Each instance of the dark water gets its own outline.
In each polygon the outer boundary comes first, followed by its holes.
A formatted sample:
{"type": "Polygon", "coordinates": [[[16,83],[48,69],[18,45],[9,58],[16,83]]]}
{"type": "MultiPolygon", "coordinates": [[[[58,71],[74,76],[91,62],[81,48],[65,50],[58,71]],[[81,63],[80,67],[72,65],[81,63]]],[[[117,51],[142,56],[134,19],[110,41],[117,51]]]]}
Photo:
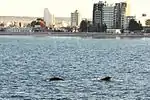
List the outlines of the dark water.
{"type": "Polygon", "coordinates": [[[127,39],[121,40],[109,39],[101,40],[73,38],[31,37],[21,37],[0,37],[0,100],[150,100],[150,39],[135,39],[131,40],[127,39]],[[54,76],[58,76],[65,79],[65,81],[49,82],[44,79],[54,76]],[[105,76],[112,76],[112,82],[106,82],[98,81],[97,79],[105,76]]]}

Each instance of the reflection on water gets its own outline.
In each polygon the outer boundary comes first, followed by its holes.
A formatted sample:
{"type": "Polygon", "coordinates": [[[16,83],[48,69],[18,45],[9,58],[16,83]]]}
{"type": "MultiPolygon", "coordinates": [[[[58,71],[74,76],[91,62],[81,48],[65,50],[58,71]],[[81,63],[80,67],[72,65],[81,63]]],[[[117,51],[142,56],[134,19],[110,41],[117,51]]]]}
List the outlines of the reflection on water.
{"type": "Polygon", "coordinates": [[[94,100],[98,99],[107,100],[144,100],[150,100],[150,59],[150,41],[147,39],[143,41],[139,39],[130,40],[126,39],[122,40],[110,39],[101,40],[74,38],[62,38],[40,37],[21,37],[0,37],[0,99],[5,100],[57,100],[55,99],[64,100],[94,100]],[[54,76],[59,76],[66,80],[64,81],[51,82],[45,81],[45,79],[54,76]],[[112,76],[112,82],[104,82],[96,80],[95,79],[103,77],[104,76],[112,76]]]}

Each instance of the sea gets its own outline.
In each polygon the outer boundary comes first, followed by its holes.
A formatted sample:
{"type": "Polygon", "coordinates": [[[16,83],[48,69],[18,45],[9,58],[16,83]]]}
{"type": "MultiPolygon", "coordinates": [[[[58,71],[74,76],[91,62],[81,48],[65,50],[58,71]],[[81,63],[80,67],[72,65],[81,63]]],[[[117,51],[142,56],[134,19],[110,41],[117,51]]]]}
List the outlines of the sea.
{"type": "Polygon", "coordinates": [[[150,38],[138,39],[100,39],[69,37],[60,37],[38,36],[0,36],[0,100],[150,100],[150,38]],[[59,77],[64,79],[64,81],[49,81],[48,79],[52,77],[59,77]],[[107,76],[112,77],[110,81],[101,81],[100,79],[107,76]]]}

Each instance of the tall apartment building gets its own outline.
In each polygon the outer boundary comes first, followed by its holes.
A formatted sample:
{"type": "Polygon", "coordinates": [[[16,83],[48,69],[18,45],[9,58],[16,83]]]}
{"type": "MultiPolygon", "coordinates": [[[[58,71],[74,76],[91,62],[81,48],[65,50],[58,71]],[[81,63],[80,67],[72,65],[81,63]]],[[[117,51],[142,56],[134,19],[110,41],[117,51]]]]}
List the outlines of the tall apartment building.
{"type": "Polygon", "coordinates": [[[114,7],[115,7],[114,14],[114,28],[123,29],[125,29],[125,23],[126,11],[127,3],[123,2],[119,3],[116,3],[114,7]]]}
{"type": "Polygon", "coordinates": [[[77,9],[75,12],[71,13],[71,26],[79,26],[81,21],[80,13],[79,13],[77,9]]]}
{"type": "Polygon", "coordinates": [[[93,25],[95,25],[99,24],[101,26],[103,23],[103,9],[104,3],[102,1],[98,1],[100,2],[94,4],[93,9],[93,25]]]}
{"type": "Polygon", "coordinates": [[[45,7],[44,12],[44,21],[46,22],[46,26],[49,27],[52,22],[52,17],[47,7],[46,9],[45,7]]]}
{"type": "Polygon", "coordinates": [[[112,29],[114,26],[114,6],[104,6],[103,9],[103,23],[105,23],[108,29],[112,29]]]}

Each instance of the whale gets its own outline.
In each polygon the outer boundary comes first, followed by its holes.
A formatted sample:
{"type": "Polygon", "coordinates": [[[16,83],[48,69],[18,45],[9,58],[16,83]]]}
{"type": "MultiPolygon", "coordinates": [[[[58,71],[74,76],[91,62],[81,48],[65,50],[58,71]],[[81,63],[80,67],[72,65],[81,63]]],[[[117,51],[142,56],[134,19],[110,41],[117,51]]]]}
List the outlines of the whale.
{"type": "Polygon", "coordinates": [[[110,81],[112,77],[108,76],[105,77],[100,79],[102,81],[110,81]]]}

